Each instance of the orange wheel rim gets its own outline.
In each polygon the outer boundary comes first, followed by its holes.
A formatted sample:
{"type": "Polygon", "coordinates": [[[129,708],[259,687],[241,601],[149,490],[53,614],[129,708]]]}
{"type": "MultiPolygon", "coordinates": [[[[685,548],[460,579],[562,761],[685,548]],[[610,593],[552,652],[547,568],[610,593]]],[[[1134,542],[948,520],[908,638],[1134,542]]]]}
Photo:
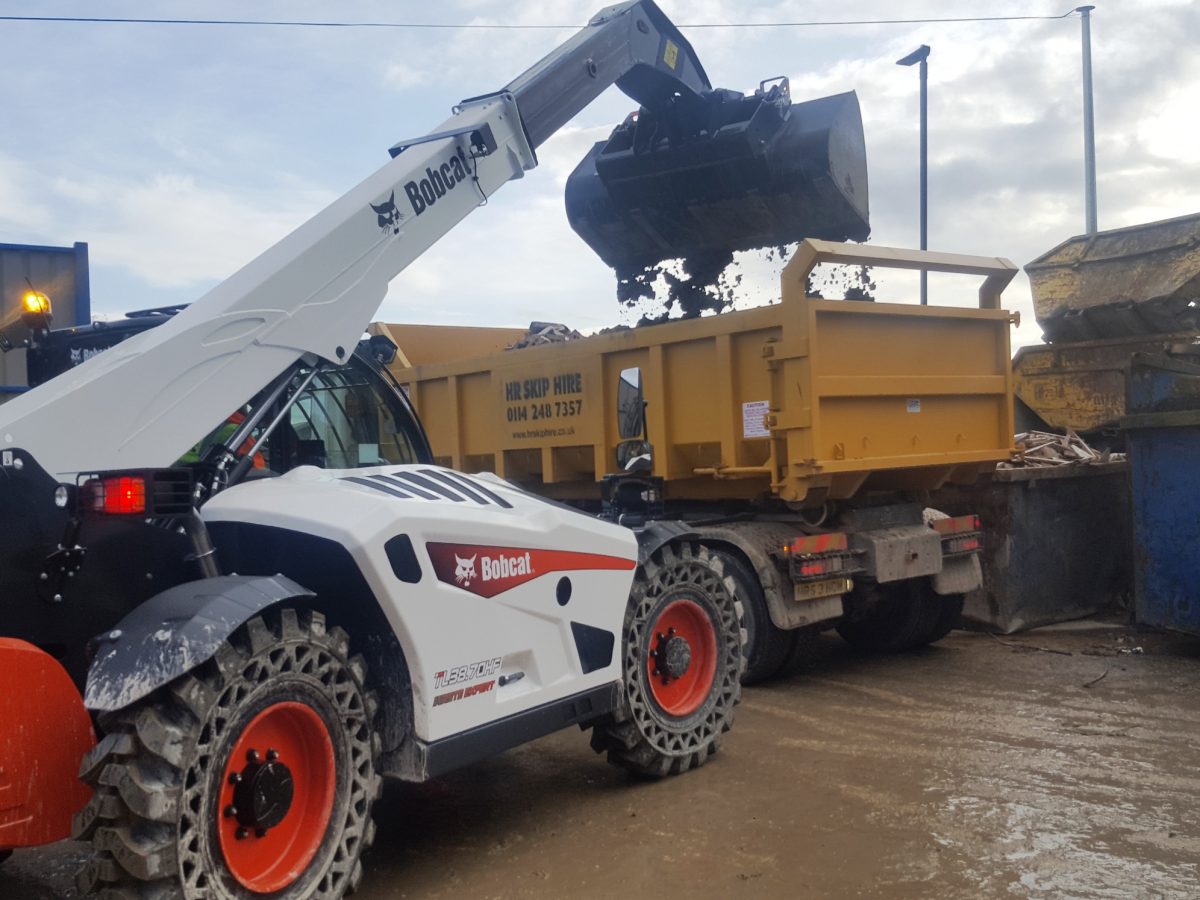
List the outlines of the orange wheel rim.
{"type": "Polygon", "coordinates": [[[646,673],[651,695],[664,712],[671,716],[682,717],[692,714],[703,705],[711,690],[716,670],[717,640],[712,620],[703,608],[692,599],[680,599],[670,602],[662,611],[651,627],[646,673]]]}
{"type": "Polygon", "coordinates": [[[336,774],[332,741],[324,721],[310,706],[297,702],[283,702],[269,706],[254,717],[238,737],[226,764],[216,813],[219,842],[228,870],[240,885],[255,893],[271,893],[292,885],[314,859],[323,842],[334,804],[336,774]]]}

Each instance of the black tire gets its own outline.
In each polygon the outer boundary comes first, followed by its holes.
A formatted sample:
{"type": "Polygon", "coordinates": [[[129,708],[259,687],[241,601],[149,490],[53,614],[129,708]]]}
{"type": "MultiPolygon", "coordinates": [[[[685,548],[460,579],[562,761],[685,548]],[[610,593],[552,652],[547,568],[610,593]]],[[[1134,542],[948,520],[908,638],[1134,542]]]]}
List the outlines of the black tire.
{"type": "Polygon", "coordinates": [[[847,598],[853,607],[856,601],[863,607],[836,627],[838,632],[849,644],[859,649],[880,652],[901,652],[924,646],[945,636],[957,621],[962,605],[962,595],[943,596],[935,593],[928,578],[917,578],[888,584],[859,587],[847,598]]]}
{"type": "Polygon", "coordinates": [[[930,590],[931,594],[940,601],[940,612],[937,620],[926,642],[928,644],[936,643],[944,638],[960,623],[965,601],[965,594],[938,595],[930,590]]]}
{"type": "Polygon", "coordinates": [[[722,563],[714,554],[697,545],[684,543],[662,547],[637,572],[627,607],[621,643],[624,679],[618,709],[593,724],[591,746],[596,752],[606,754],[609,762],[642,776],[655,777],[677,774],[701,766],[719,749],[724,734],[732,727],[735,707],[740,700],[745,632],[742,626],[742,610],[733,580],[724,574],[722,563]],[[685,669],[675,681],[683,684],[690,671],[695,696],[704,696],[695,709],[674,715],[660,704],[657,684],[651,686],[649,669],[656,645],[662,653],[662,639],[654,630],[664,611],[677,601],[709,624],[712,640],[713,672],[705,694],[699,666],[685,669]]]}
{"type": "Polygon", "coordinates": [[[717,551],[723,565],[725,574],[733,579],[737,597],[741,601],[744,614],[744,625],[747,635],[744,651],[746,661],[741,681],[743,685],[751,685],[765,681],[777,675],[783,666],[792,645],[791,633],[775,626],[770,617],[761,583],[751,567],[734,555],[717,551]]]}
{"type": "Polygon", "coordinates": [[[12,855],[12,850],[4,849],[6,850],[0,850],[0,866],[12,855]]]}
{"type": "Polygon", "coordinates": [[[807,626],[787,632],[789,640],[787,652],[776,675],[781,678],[790,677],[813,669],[819,652],[820,642],[820,630],[814,626],[807,626]]]}
{"type": "MultiPolygon", "coordinates": [[[[227,767],[236,765],[230,755],[263,715],[284,706],[295,709],[320,737],[322,725],[333,755],[319,758],[332,763],[334,788],[326,826],[309,831],[321,843],[301,873],[268,893],[273,900],[335,900],[355,891],[362,876],[361,856],[375,838],[371,808],[382,787],[376,768],[380,742],[372,727],[377,702],[366,686],[366,671],[361,656],[350,657],[347,633],[336,627],[327,631],[321,613],[284,609],[251,619],[203,666],[101,722],[107,734],[83,762],[80,775],[96,792],[75,822],[75,837],[92,840],[95,858],[79,876],[80,891],[110,900],[244,900],[264,896],[238,881],[221,847],[222,829],[229,827],[227,767]]],[[[304,784],[299,784],[283,818],[306,813],[304,784]]],[[[267,828],[247,841],[266,837],[267,828]]]]}

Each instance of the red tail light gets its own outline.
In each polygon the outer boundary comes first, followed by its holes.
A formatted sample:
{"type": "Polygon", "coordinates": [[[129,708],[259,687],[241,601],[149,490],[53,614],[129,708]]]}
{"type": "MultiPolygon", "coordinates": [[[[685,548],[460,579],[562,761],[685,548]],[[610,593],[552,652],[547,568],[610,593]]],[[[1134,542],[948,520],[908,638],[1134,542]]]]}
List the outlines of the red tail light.
{"type": "Polygon", "coordinates": [[[144,515],[146,511],[146,492],[145,479],[138,477],[121,476],[89,480],[83,485],[81,502],[84,509],[90,512],[114,515],[144,515]]]}
{"type": "Polygon", "coordinates": [[[792,556],[801,556],[834,551],[845,551],[848,546],[847,536],[842,533],[825,534],[796,537],[786,549],[792,556]]]}
{"type": "Polygon", "coordinates": [[[932,520],[929,524],[935,531],[944,536],[982,530],[980,516],[972,515],[932,520]]]}

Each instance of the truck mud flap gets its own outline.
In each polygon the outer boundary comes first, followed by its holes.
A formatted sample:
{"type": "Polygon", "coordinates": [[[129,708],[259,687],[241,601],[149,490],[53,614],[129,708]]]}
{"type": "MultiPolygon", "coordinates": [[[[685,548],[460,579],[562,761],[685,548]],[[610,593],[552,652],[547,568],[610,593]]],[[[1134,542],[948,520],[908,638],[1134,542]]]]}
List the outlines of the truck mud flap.
{"type": "Polygon", "coordinates": [[[229,637],[251,617],[280,602],[293,599],[311,599],[315,595],[287,577],[277,576],[223,576],[181,584],[158,594],[126,616],[115,628],[95,639],[96,653],[89,672],[84,697],[87,708],[96,712],[111,712],[125,707],[209,660],[229,637]]]}
{"type": "Polygon", "coordinates": [[[983,583],[981,562],[978,553],[972,553],[968,555],[944,560],[942,571],[931,578],[933,590],[940,595],[964,594],[979,588],[983,583]]]}

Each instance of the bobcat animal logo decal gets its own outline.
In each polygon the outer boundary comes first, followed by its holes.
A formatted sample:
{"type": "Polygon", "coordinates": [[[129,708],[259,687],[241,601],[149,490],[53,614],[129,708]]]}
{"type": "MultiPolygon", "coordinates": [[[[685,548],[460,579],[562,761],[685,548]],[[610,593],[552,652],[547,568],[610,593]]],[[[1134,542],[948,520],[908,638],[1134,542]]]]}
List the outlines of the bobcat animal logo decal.
{"type": "Polygon", "coordinates": [[[455,555],[456,564],[455,575],[455,580],[464,587],[468,587],[473,579],[477,577],[475,564],[478,555],[466,559],[455,555]]]}
{"type": "Polygon", "coordinates": [[[371,208],[377,215],[378,224],[381,230],[385,232],[399,233],[401,223],[403,216],[399,211],[395,203],[395,191],[393,190],[388,200],[380,204],[370,204],[371,208]]]}

